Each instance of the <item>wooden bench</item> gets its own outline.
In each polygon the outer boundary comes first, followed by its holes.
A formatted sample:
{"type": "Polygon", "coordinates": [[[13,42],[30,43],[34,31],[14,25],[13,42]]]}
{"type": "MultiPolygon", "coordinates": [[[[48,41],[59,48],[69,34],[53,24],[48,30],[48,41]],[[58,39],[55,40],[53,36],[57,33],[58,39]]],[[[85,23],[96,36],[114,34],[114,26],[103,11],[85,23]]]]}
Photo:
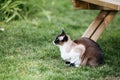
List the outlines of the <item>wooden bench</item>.
{"type": "Polygon", "coordinates": [[[74,4],[75,8],[80,9],[84,9],[97,10],[101,10],[97,17],[95,19],[90,25],[87,29],[82,36],[82,37],[86,37],[90,38],[95,41],[97,41],[100,36],[103,32],[107,26],[111,21],[117,13],[119,10],[120,12],[120,0],[72,0],[73,4],[74,4]]]}

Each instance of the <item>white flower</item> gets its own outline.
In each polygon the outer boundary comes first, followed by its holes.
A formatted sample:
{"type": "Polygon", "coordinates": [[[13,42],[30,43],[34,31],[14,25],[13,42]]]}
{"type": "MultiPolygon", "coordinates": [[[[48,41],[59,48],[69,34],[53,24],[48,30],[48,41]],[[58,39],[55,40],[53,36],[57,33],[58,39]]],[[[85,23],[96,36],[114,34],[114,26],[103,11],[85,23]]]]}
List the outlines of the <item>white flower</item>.
{"type": "Polygon", "coordinates": [[[5,29],[4,28],[0,28],[0,31],[5,31],[5,29]]]}

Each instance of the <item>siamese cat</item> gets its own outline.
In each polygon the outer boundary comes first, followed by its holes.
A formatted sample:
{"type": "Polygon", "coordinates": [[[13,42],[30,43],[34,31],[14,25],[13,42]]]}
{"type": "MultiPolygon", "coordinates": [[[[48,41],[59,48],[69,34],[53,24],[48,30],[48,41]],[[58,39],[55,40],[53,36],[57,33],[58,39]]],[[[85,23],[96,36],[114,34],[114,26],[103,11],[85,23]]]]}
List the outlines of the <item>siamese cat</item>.
{"type": "Polygon", "coordinates": [[[72,66],[78,67],[81,66],[88,66],[86,65],[91,66],[97,66],[102,63],[103,59],[103,53],[101,49],[97,43],[92,40],[88,38],[83,37],[77,40],[71,40],[70,36],[67,35],[63,29],[62,32],[62,33],[56,37],[55,41],[54,39],[54,44],[58,46],[60,49],[61,54],[61,58],[65,61],[67,65],[72,66]]]}

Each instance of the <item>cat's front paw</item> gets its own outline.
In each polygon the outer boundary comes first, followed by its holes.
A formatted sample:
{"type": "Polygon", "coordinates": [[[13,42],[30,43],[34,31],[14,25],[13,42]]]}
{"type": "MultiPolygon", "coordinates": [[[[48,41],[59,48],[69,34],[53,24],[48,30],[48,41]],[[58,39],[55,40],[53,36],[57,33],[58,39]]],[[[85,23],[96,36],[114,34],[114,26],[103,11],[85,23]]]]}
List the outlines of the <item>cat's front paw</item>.
{"type": "Polygon", "coordinates": [[[70,63],[70,67],[79,67],[79,65],[74,63],[70,63]]]}
{"type": "Polygon", "coordinates": [[[69,63],[71,62],[67,61],[64,63],[69,67],[74,67],[76,65],[73,63],[69,63]]]}
{"type": "Polygon", "coordinates": [[[66,66],[70,66],[70,62],[68,61],[65,62],[66,66]]]}
{"type": "Polygon", "coordinates": [[[70,63],[69,61],[66,61],[65,64],[70,67],[79,67],[79,65],[75,65],[74,63],[70,63]]]}
{"type": "Polygon", "coordinates": [[[70,63],[70,67],[74,67],[76,65],[74,63],[70,63]]]}
{"type": "Polygon", "coordinates": [[[68,61],[66,61],[65,64],[70,64],[70,62],[68,61]]]}
{"type": "Polygon", "coordinates": [[[70,67],[78,67],[80,66],[73,63],[70,63],[70,67]]]}

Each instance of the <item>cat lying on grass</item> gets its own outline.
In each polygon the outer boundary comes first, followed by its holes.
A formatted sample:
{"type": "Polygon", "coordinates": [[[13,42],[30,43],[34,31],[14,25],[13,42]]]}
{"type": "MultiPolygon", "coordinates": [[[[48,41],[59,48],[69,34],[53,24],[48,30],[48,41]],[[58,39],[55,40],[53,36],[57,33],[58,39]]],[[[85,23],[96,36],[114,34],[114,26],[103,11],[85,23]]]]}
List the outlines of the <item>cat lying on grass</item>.
{"type": "Polygon", "coordinates": [[[103,62],[103,53],[101,49],[97,43],[92,40],[88,38],[83,37],[83,38],[76,40],[75,41],[71,40],[70,36],[67,35],[63,29],[62,32],[62,33],[56,37],[55,41],[54,39],[54,44],[58,46],[60,49],[61,54],[61,58],[65,61],[67,65],[72,66],[79,67],[80,65],[83,66],[88,66],[86,65],[91,66],[97,66],[103,62]]]}

